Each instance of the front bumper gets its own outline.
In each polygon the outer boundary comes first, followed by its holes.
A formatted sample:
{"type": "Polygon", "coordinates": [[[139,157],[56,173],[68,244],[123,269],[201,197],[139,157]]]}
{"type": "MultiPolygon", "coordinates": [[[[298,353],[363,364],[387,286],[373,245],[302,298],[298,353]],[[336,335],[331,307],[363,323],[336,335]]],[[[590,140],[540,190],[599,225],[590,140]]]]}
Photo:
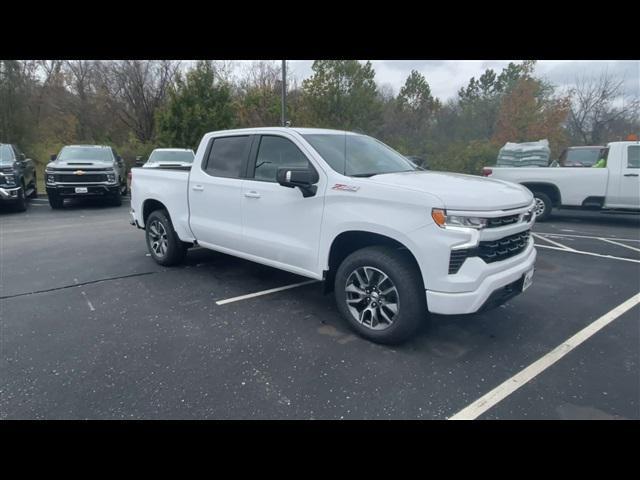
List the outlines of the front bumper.
{"type": "Polygon", "coordinates": [[[531,245],[520,255],[511,259],[515,264],[509,267],[486,276],[475,290],[467,292],[460,292],[452,293],[427,290],[426,294],[428,309],[432,313],[449,315],[456,314],[469,314],[498,305],[521,292],[521,285],[518,284],[525,273],[534,267],[537,253],[531,240],[531,245]]]}
{"type": "Polygon", "coordinates": [[[14,201],[18,200],[18,194],[21,188],[22,187],[15,187],[9,188],[1,187],[0,190],[0,201],[14,201]]]}
{"type": "Polygon", "coordinates": [[[116,194],[121,187],[117,184],[75,184],[71,185],[57,184],[52,185],[48,184],[46,187],[47,194],[54,194],[63,197],[92,197],[110,195],[116,194]],[[76,187],[80,187],[87,188],[87,193],[76,193],[76,187]]]}

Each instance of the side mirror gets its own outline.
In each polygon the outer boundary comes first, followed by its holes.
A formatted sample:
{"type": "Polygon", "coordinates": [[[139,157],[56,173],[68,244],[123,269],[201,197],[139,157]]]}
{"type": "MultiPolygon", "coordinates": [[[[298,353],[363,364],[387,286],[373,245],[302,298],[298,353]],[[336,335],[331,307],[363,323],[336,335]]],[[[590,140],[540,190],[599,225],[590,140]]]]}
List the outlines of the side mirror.
{"type": "Polygon", "coordinates": [[[319,181],[318,173],[315,170],[306,168],[278,168],[276,179],[279,184],[285,187],[292,188],[299,188],[305,198],[316,195],[317,190],[317,185],[313,185],[319,181]]]}
{"type": "Polygon", "coordinates": [[[134,165],[137,167],[142,167],[144,163],[143,161],[136,161],[134,165]]]}
{"type": "Polygon", "coordinates": [[[52,162],[56,160],[57,156],[56,154],[51,154],[50,157],[50,161],[52,161],[52,162]]]}

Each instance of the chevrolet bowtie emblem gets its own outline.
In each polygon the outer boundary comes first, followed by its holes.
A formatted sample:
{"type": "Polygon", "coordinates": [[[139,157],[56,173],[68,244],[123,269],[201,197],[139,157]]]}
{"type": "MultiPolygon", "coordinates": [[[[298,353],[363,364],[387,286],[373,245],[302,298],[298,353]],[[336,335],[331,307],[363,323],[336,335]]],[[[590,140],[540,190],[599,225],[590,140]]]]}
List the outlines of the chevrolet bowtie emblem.
{"type": "Polygon", "coordinates": [[[86,173],[82,170],[78,170],[74,172],[76,176],[77,175],[83,175],[86,173]]]}

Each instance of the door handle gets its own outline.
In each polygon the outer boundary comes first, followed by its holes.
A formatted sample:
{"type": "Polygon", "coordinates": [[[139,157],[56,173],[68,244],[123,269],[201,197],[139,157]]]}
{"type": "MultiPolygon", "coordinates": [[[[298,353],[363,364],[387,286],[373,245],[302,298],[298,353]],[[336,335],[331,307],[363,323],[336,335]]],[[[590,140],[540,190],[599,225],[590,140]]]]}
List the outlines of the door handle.
{"type": "Polygon", "coordinates": [[[201,185],[193,185],[192,188],[194,191],[203,191],[204,189],[205,188],[201,185]]]}
{"type": "Polygon", "coordinates": [[[259,198],[261,197],[260,193],[259,193],[255,191],[249,191],[244,193],[245,197],[252,198],[259,198]]]}
{"type": "Polygon", "coordinates": [[[625,177],[637,177],[640,175],[635,173],[630,173],[628,174],[624,174],[625,177]]]}

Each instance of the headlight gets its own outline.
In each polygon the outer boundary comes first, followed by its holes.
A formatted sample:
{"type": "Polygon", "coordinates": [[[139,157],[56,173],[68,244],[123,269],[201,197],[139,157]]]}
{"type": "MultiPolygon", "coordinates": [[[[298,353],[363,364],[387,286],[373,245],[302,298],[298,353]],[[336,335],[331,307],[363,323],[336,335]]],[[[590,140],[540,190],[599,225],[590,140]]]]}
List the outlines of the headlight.
{"type": "Polygon", "coordinates": [[[54,174],[50,173],[46,173],[46,183],[51,184],[55,183],[55,179],[54,174]]]}
{"type": "Polygon", "coordinates": [[[5,174],[4,177],[7,184],[14,185],[15,183],[15,176],[12,174],[5,174]]]}
{"type": "Polygon", "coordinates": [[[461,227],[479,229],[486,227],[488,220],[485,218],[454,215],[447,215],[446,210],[442,209],[432,209],[432,217],[436,224],[441,227],[461,227]]]}
{"type": "Polygon", "coordinates": [[[522,214],[522,221],[526,223],[528,223],[533,219],[531,218],[535,218],[533,207],[526,212],[527,213],[522,214]]]}
{"type": "Polygon", "coordinates": [[[115,183],[116,181],[116,176],[115,172],[113,173],[107,173],[107,181],[110,183],[115,183]]]}

